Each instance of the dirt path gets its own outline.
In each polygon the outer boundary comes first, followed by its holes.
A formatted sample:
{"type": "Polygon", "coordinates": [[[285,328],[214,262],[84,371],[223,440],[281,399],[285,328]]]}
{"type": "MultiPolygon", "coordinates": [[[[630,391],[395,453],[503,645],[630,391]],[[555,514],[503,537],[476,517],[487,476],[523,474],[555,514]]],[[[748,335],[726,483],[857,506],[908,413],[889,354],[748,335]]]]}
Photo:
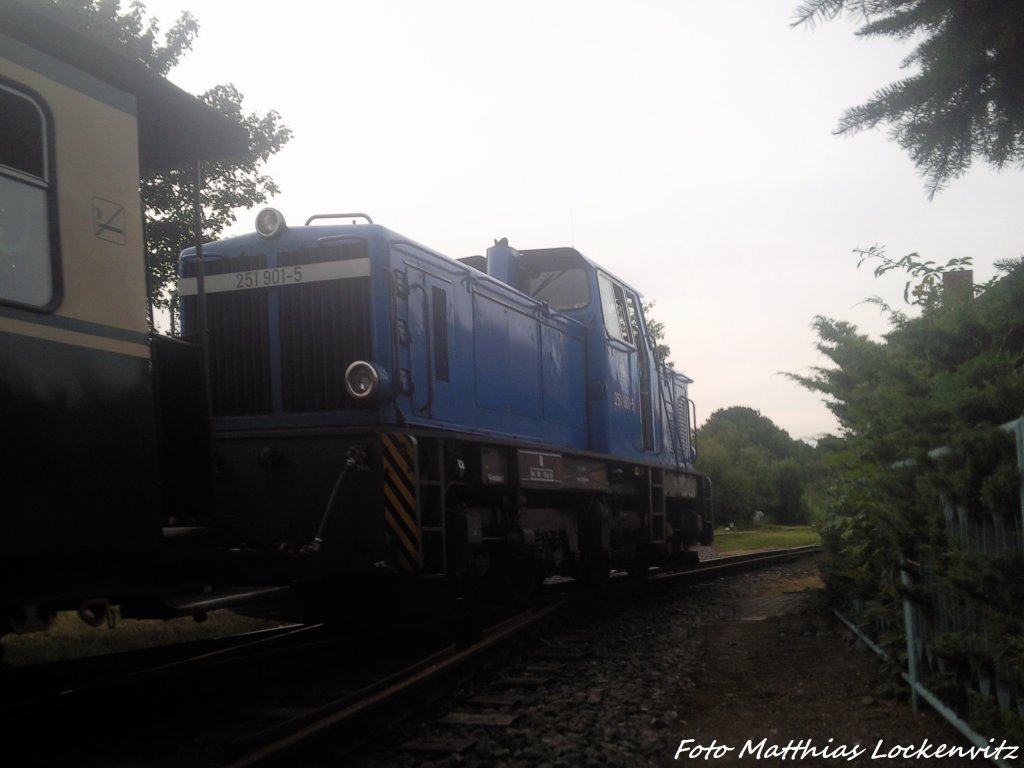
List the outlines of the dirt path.
{"type": "MultiPolygon", "coordinates": [[[[451,726],[427,717],[401,725],[391,741],[366,752],[351,768],[658,768],[665,766],[844,766],[957,768],[970,762],[954,758],[910,759],[871,758],[879,739],[885,755],[891,748],[941,744],[966,746],[956,732],[935,715],[915,716],[908,702],[887,697],[888,682],[878,657],[848,639],[848,631],[815,607],[816,565],[801,561],[676,590],[658,588],[632,596],[629,604],[597,611],[523,649],[520,657],[510,657],[497,676],[542,675],[548,682],[516,690],[517,703],[481,711],[515,718],[509,727],[451,726]],[[428,756],[395,748],[405,738],[463,740],[472,745],[457,753],[428,756]],[[536,655],[547,647],[572,648],[586,652],[554,663],[536,655]],[[683,747],[719,745],[720,755],[679,751],[683,747]]],[[[487,676],[467,686],[455,709],[467,709],[467,701],[479,694],[509,693],[507,688],[492,689],[487,676]]]]}
{"type": "Polygon", "coordinates": [[[771,575],[742,579],[718,603],[722,615],[714,635],[705,638],[706,656],[698,686],[688,705],[684,739],[694,739],[673,763],[726,766],[817,765],[872,766],[888,768],[928,765],[985,765],[988,761],[948,757],[914,758],[888,757],[895,747],[934,748],[941,744],[968,746],[961,736],[931,711],[915,716],[907,700],[895,700],[880,660],[816,606],[813,588],[819,584],[813,564],[787,566],[771,575]],[[718,745],[716,752],[692,751],[692,747],[718,745]]]}

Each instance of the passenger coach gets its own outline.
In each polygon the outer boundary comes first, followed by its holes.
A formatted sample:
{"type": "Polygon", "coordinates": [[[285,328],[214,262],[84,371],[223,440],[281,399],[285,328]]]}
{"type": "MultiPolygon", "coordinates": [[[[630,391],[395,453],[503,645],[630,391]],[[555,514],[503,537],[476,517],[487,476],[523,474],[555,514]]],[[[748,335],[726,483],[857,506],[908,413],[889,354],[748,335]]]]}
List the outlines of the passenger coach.
{"type": "Polygon", "coordinates": [[[159,366],[149,334],[143,219],[139,194],[140,172],[241,151],[248,139],[216,113],[121,52],[82,35],[46,4],[1,0],[0,9],[0,421],[4,430],[0,473],[0,623],[22,630],[45,625],[55,609],[84,607],[95,617],[107,603],[163,590],[170,579],[171,544],[194,532],[176,524],[163,503],[175,484],[165,468],[183,457],[161,449],[164,433],[157,406],[159,366]]]}

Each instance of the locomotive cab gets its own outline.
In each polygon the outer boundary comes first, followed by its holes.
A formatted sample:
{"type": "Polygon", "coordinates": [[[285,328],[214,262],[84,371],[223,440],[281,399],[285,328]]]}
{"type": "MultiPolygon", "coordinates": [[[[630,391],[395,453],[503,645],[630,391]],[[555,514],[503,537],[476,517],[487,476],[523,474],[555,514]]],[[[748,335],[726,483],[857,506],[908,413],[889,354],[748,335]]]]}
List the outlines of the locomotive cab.
{"type": "Polygon", "coordinates": [[[639,293],[572,248],[562,248],[516,251],[503,240],[488,250],[487,257],[475,262],[478,268],[543,303],[545,307],[568,315],[587,326],[587,373],[588,449],[617,455],[660,456],[669,451],[680,465],[692,465],[692,436],[689,419],[690,404],[685,387],[692,381],[656,362],[653,343],[648,333],[639,293]]]}

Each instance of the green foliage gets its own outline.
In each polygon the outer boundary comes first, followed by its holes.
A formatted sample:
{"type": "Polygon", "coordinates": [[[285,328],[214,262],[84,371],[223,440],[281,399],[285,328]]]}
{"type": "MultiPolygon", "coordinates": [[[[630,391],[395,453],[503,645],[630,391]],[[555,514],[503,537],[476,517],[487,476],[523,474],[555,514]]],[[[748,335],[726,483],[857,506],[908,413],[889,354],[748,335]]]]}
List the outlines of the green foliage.
{"type": "Polygon", "coordinates": [[[804,497],[808,480],[813,471],[815,451],[811,446],[795,440],[756,410],[745,407],[732,407],[714,412],[698,432],[698,467],[709,474],[714,480],[713,502],[716,522],[723,525],[731,523],[742,526],[752,524],[755,510],[760,510],[781,524],[797,524],[809,522],[809,509],[804,497]]]}
{"type": "Polygon", "coordinates": [[[656,362],[660,365],[672,367],[673,363],[669,361],[671,351],[669,346],[663,343],[665,324],[653,318],[653,312],[656,301],[642,303],[642,309],[648,332],[653,348],[653,352],[656,362]]]}
{"type": "MultiPolygon", "coordinates": [[[[279,192],[275,181],[259,170],[270,157],[281,149],[291,136],[290,130],[281,125],[279,115],[273,111],[264,114],[244,113],[242,106],[243,97],[233,85],[219,85],[204,93],[200,99],[239,123],[250,135],[250,148],[244,157],[203,163],[203,185],[202,189],[203,227],[202,234],[204,243],[215,239],[235,220],[234,210],[242,208],[251,208],[279,192]]],[[[185,167],[145,175],[141,184],[142,197],[147,213],[147,250],[150,256],[150,270],[154,277],[154,301],[159,306],[168,306],[168,291],[175,278],[178,253],[194,244],[193,209],[195,168],[185,167]]]]}
{"type": "MultiPolygon", "coordinates": [[[[868,257],[878,261],[877,276],[902,271],[907,277],[905,300],[921,312],[916,318],[887,307],[891,328],[882,341],[871,340],[846,323],[819,316],[815,322],[819,349],[833,364],[792,379],[826,396],[841,425],[842,437],[828,442],[828,462],[833,471],[829,520],[823,532],[824,555],[822,570],[829,598],[864,624],[876,622],[891,629],[891,647],[898,652],[906,646],[900,632],[904,597],[929,614],[941,604],[947,632],[929,638],[931,651],[942,659],[952,683],[994,674],[1004,681],[1024,683],[1024,560],[1020,548],[1021,480],[1014,438],[998,428],[1024,412],[1024,261],[1003,264],[999,278],[954,298],[942,294],[944,272],[965,265],[961,260],[940,266],[911,255],[892,262],[878,250],[868,257]],[[928,580],[908,587],[901,583],[900,566],[905,563],[923,563],[928,580]]],[[[968,701],[961,689],[962,712],[970,712],[976,723],[996,722],[968,701]]],[[[936,676],[932,689],[942,689],[943,681],[936,676]]]]}
{"type": "Polygon", "coordinates": [[[885,124],[889,125],[891,137],[905,149],[926,177],[930,197],[968,169],[976,155],[1000,170],[1009,165],[1024,165],[1024,39],[1024,3],[1014,0],[809,0],[797,8],[795,25],[828,21],[844,13],[863,23],[856,34],[866,37],[885,37],[914,41],[916,46],[901,65],[915,73],[877,91],[867,103],[845,111],[836,133],[851,133],[885,124]]]}
{"type": "MultiPolygon", "coordinates": [[[[279,191],[274,181],[260,170],[269,158],[281,149],[291,136],[291,131],[281,123],[280,115],[272,110],[262,115],[243,112],[243,95],[232,85],[218,85],[198,98],[243,127],[250,137],[249,150],[241,156],[203,164],[202,213],[202,236],[205,241],[216,239],[235,219],[235,209],[254,207],[279,191]]],[[[141,194],[146,214],[146,241],[151,277],[152,299],[157,306],[168,307],[179,251],[194,244],[193,211],[195,168],[190,166],[147,173],[141,181],[141,194]]],[[[198,21],[186,10],[159,41],[159,21],[146,18],[146,6],[138,0],[131,2],[127,11],[122,11],[120,0],[43,0],[54,4],[99,38],[121,45],[159,74],[166,75],[192,46],[199,29],[198,21]]]]}
{"type": "MultiPolygon", "coordinates": [[[[923,261],[917,253],[912,253],[897,259],[888,258],[883,247],[873,246],[867,249],[855,249],[854,253],[859,255],[858,268],[869,262],[876,262],[873,272],[876,277],[881,277],[891,272],[905,272],[908,277],[904,287],[903,298],[905,303],[928,310],[934,309],[939,305],[943,275],[948,272],[965,268],[971,265],[971,258],[955,258],[942,265],[929,261],[923,261]]],[[[894,310],[878,298],[874,296],[869,302],[877,304],[893,318],[901,323],[906,322],[906,316],[894,310]]]]}
{"type": "Polygon", "coordinates": [[[163,44],[158,44],[159,22],[155,19],[145,19],[146,7],[138,0],[131,2],[127,11],[122,12],[120,0],[52,0],[53,4],[75,19],[76,25],[102,38],[123,45],[130,54],[142,61],[159,74],[166,75],[177,63],[185,52],[191,49],[199,29],[198,22],[190,12],[184,10],[174,25],[163,37],[163,44]]]}
{"type": "Polygon", "coordinates": [[[1003,278],[990,284],[977,300],[942,306],[938,282],[933,282],[922,292],[912,288],[916,303],[925,309],[921,317],[910,321],[903,313],[891,312],[892,329],[881,343],[858,333],[853,325],[821,316],[812,324],[819,336],[818,349],[834,366],[813,368],[810,374],[789,376],[806,387],[826,395],[828,405],[856,450],[883,464],[914,457],[920,453],[948,443],[972,426],[995,426],[1024,411],[1024,302],[1019,301],[1024,289],[1024,270],[1019,263],[1009,265],[1003,278]]]}

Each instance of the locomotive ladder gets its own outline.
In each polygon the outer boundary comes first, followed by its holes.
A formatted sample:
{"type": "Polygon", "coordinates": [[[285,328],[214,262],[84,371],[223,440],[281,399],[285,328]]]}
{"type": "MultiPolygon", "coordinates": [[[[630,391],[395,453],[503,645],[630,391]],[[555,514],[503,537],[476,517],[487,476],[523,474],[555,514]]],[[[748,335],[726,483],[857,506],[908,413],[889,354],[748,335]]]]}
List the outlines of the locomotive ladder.
{"type": "Polygon", "coordinates": [[[391,535],[392,556],[398,569],[410,573],[417,573],[427,578],[444,576],[446,571],[445,502],[445,477],[443,440],[438,438],[417,437],[404,431],[382,434],[382,463],[384,470],[384,519],[391,535]]]}
{"type": "Polygon", "coordinates": [[[445,503],[445,475],[444,442],[442,438],[421,438],[419,446],[421,474],[419,481],[420,486],[422,546],[423,550],[422,574],[429,577],[443,577],[447,570],[446,534],[445,525],[446,514],[445,503]]]}
{"type": "Polygon", "coordinates": [[[666,534],[666,497],[664,487],[664,473],[662,469],[650,468],[649,473],[650,481],[649,492],[651,544],[657,544],[664,543],[666,534]]]}

